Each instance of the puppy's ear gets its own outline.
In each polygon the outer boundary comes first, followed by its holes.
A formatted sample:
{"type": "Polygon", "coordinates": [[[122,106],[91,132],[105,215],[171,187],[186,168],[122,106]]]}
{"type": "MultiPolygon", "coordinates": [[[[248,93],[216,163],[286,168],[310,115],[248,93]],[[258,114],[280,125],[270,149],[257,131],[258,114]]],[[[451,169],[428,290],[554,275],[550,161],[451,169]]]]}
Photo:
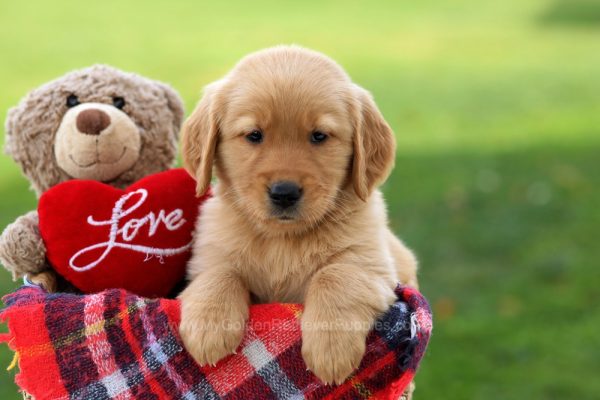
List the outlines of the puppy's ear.
{"type": "Polygon", "coordinates": [[[212,175],[213,161],[218,138],[218,108],[215,103],[215,98],[220,85],[213,83],[205,88],[204,95],[193,112],[187,119],[184,124],[182,130],[182,155],[184,168],[195,178],[197,183],[196,190],[198,196],[202,195],[208,190],[212,175]]]}
{"type": "Polygon", "coordinates": [[[360,87],[355,86],[357,102],[355,109],[355,129],[353,141],[354,151],[352,169],[352,181],[355,193],[365,202],[376,186],[387,178],[394,165],[396,144],[393,132],[381,114],[369,92],[360,87]]]}

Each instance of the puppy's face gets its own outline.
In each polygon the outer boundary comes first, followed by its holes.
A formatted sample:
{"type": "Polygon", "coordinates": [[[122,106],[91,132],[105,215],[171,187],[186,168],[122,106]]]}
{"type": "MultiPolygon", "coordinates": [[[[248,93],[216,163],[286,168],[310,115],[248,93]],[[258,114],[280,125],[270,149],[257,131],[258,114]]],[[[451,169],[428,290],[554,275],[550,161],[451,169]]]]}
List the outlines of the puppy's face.
{"type": "Polygon", "coordinates": [[[246,58],[224,79],[208,87],[204,97],[184,128],[183,151],[186,166],[198,180],[199,192],[204,192],[210,179],[213,160],[223,196],[231,201],[230,205],[260,226],[276,231],[301,231],[321,221],[336,208],[345,207],[342,200],[353,194],[365,199],[378,181],[386,176],[393,162],[394,141],[391,131],[365,92],[350,82],[346,74],[332,61],[316,53],[296,48],[283,47],[257,53],[246,58]],[[374,156],[381,159],[372,166],[379,171],[370,171],[366,163],[374,156]],[[372,140],[364,140],[368,134],[372,140]]]}
{"type": "Polygon", "coordinates": [[[334,87],[320,86],[309,76],[301,76],[290,84],[266,82],[263,76],[249,76],[240,72],[240,82],[224,96],[230,99],[220,127],[220,139],[217,149],[217,171],[219,178],[238,206],[247,215],[263,223],[275,223],[291,225],[302,225],[320,220],[335,204],[337,198],[347,179],[353,150],[352,139],[353,130],[348,106],[342,94],[333,94],[334,87]],[[273,90],[260,90],[270,84],[273,90]]]}

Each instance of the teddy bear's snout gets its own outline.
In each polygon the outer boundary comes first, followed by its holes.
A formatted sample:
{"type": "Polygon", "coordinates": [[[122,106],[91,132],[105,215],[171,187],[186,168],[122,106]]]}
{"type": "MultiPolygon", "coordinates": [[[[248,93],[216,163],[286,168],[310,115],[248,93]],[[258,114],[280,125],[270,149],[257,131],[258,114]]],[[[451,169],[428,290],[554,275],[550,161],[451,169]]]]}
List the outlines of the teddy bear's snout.
{"type": "Polygon", "coordinates": [[[55,136],[54,149],[55,158],[58,166],[72,178],[105,181],[112,180],[133,166],[137,161],[140,155],[141,145],[141,137],[139,128],[128,114],[114,106],[102,103],[86,102],[70,108],[65,114],[55,136]]]}
{"type": "Polygon", "coordinates": [[[111,121],[110,116],[102,110],[92,108],[81,111],[78,115],[76,119],[76,126],[78,130],[82,133],[92,135],[98,135],[105,129],[110,125],[111,121]]]}

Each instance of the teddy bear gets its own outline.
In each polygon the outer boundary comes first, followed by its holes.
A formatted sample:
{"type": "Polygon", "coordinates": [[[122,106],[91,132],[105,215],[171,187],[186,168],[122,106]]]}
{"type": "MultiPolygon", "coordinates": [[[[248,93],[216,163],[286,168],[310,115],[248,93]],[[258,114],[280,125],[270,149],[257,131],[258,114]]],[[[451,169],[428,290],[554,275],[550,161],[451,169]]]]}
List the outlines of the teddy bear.
{"type": "MultiPolygon", "coordinates": [[[[5,151],[22,169],[38,199],[48,189],[62,182],[74,179],[95,180],[123,189],[143,177],[172,168],[176,158],[178,136],[184,113],[183,103],[177,92],[167,84],[104,65],[95,65],[81,70],[73,71],[32,91],[23,98],[17,106],[8,111],[5,128],[6,132],[5,151]]],[[[62,291],[70,285],[55,273],[46,258],[46,249],[40,234],[37,211],[30,211],[6,227],[0,238],[0,261],[15,279],[26,276],[49,291],[62,291]]]]}

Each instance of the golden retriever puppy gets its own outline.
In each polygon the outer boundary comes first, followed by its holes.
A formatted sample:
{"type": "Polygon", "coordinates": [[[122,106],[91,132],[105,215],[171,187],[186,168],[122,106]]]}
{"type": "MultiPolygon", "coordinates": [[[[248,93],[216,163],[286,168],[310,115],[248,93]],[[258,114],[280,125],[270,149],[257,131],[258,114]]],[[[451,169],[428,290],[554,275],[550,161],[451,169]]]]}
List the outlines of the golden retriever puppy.
{"type": "Polygon", "coordinates": [[[302,354],[308,368],[325,383],[342,383],[358,366],[364,353],[366,337],[373,323],[395,300],[394,289],[398,282],[417,286],[415,256],[388,230],[385,204],[377,187],[388,175],[395,160],[395,141],[393,133],[367,91],[352,83],[347,74],[335,62],[321,54],[297,47],[281,46],[257,52],[244,58],[223,79],[209,85],[197,107],[184,125],[182,147],[185,168],[197,179],[197,191],[200,196],[208,189],[214,168],[218,180],[213,197],[204,204],[198,223],[192,258],[188,266],[189,285],[180,296],[182,303],[181,337],[187,349],[200,364],[213,364],[236,350],[242,338],[250,304],[254,302],[284,302],[305,303],[302,319],[302,354]]]}

